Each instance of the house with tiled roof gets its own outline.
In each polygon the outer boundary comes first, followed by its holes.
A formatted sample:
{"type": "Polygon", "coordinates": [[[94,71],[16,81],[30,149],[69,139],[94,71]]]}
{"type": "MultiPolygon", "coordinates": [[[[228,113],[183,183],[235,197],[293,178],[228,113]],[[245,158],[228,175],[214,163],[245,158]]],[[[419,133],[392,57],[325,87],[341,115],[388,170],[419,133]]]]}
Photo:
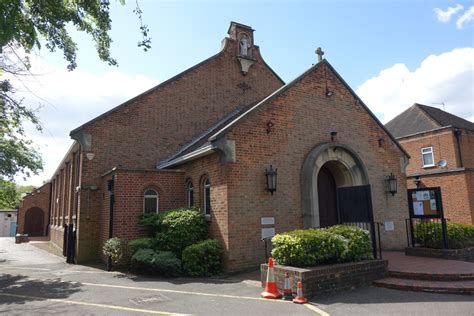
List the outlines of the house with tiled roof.
{"type": "Polygon", "coordinates": [[[411,156],[410,162],[407,168],[407,188],[426,187],[440,187],[445,217],[455,222],[474,224],[474,123],[434,107],[420,104],[415,104],[387,123],[386,127],[411,156]]]}
{"type": "Polygon", "coordinates": [[[49,228],[52,245],[69,253],[64,247],[73,247],[74,262],[98,260],[103,242],[113,236],[128,240],[146,236],[147,230],[138,226],[139,217],[146,212],[163,212],[185,206],[199,207],[207,219],[210,236],[219,240],[224,248],[224,265],[226,270],[233,271],[255,267],[266,260],[265,243],[261,241],[277,233],[300,228],[324,227],[347,222],[359,222],[368,226],[375,237],[374,222],[385,223],[380,232],[383,247],[401,249],[405,244],[405,220],[407,213],[405,169],[409,156],[400,145],[318,50],[318,61],[291,82],[285,83],[264,61],[254,39],[254,29],[232,21],[219,53],[71,131],[70,136],[75,141],[51,178],[50,217],[49,228]],[[398,179],[398,186],[391,185],[391,193],[387,189],[387,178],[398,179]]]}

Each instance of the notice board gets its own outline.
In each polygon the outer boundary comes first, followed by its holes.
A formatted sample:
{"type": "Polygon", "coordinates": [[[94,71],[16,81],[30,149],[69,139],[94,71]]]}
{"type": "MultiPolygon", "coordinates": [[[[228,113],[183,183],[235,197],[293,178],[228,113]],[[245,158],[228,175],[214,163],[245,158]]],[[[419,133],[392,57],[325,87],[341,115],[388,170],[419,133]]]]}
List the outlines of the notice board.
{"type": "Polygon", "coordinates": [[[411,218],[443,218],[443,210],[441,196],[441,191],[440,187],[434,187],[430,188],[426,188],[408,189],[408,196],[410,215],[411,218]]]}

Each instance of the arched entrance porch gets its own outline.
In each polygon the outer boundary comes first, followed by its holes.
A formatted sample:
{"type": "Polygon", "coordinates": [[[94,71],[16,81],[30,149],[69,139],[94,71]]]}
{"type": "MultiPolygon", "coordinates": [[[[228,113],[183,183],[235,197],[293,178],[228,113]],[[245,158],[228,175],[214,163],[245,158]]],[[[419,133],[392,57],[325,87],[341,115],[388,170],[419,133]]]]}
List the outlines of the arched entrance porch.
{"type": "MultiPolygon", "coordinates": [[[[354,203],[359,203],[359,200],[370,200],[370,190],[367,172],[364,164],[358,155],[347,145],[332,143],[326,143],[319,145],[312,149],[306,158],[303,165],[301,177],[302,181],[302,201],[304,224],[305,228],[316,227],[325,227],[337,224],[343,221],[344,214],[340,214],[345,202],[349,202],[347,198],[355,198],[354,203]],[[362,185],[369,194],[360,196],[360,189],[362,185]]],[[[371,201],[366,201],[370,212],[372,216],[371,201]]]]}

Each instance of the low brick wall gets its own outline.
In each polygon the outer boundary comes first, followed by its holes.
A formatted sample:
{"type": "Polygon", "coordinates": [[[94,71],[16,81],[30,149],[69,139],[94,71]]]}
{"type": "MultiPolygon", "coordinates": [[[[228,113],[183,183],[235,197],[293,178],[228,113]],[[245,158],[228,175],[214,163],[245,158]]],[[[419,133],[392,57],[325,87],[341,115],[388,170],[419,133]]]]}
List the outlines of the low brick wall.
{"type": "Polygon", "coordinates": [[[405,250],[405,254],[411,256],[417,256],[426,257],[439,258],[451,260],[474,262],[474,247],[465,248],[461,249],[440,249],[417,247],[406,247],[405,250]]]}
{"type": "MultiPolygon", "coordinates": [[[[303,289],[303,293],[306,297],[310,297],[350,290],[363,286],[369,285],[375,280],[386,277],[387,272],[388,260],[368,260],[359,262],[328,265],[306,268],[300,268],[288,266],[275,265],[274,269],[276,282],[279,289],[283,291],[285,271],[289,273],[292,286],[292,290],[295,294],[298,280],[302,280],[303,289]]],[[[267,268],[267,264],[261,264],[261,275],[262,287],[264,287],[266,282],[267,268]]]]}

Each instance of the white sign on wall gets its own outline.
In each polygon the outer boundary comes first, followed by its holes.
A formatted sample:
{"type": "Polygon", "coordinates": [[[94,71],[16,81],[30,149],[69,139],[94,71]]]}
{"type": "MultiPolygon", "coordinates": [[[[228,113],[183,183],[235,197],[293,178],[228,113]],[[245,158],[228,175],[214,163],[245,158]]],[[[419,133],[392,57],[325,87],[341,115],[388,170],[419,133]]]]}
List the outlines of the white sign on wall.
{"type": "Polygon", "coordinates": [[[261,220],[261,225],[273,225],[275,224],[275,220],[274,217],[262,217],[261,220]]]}
{"type": "Polygon", "coordinates": [[[275,234],[275,228],[271,227],[273,228],[263,228],[261,229],[262,239],[269,238],[273,237],[275,234]]]}
{"type": "Polygon", "coordinates": [[[385,221],[384,224],[385,231],[393,231],[394,229],[394,222],[392,221],[385,221]]]}

